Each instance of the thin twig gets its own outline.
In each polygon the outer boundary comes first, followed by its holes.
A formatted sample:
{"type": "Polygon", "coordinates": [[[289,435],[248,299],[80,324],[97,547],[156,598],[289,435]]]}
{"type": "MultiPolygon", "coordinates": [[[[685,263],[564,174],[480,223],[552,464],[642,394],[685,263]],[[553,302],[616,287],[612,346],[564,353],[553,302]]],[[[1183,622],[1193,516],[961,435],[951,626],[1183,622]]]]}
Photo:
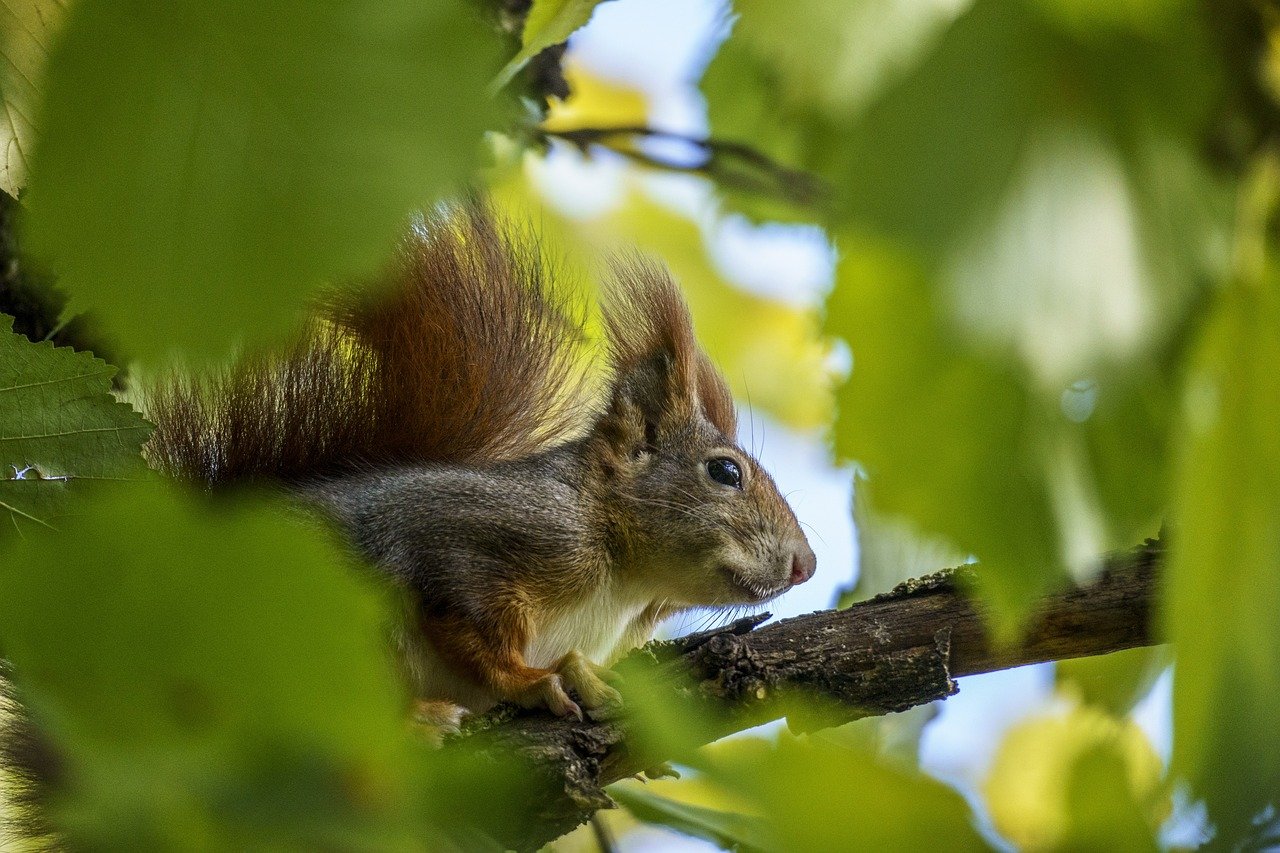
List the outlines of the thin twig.
{"type": "Polygon", "coordinates": [[[694,136],[656,128],[629,125],[612,127],[588,127],[557,130],[538,128],[533,135],[543,141],[557,139],[572,145],[585,154],[589,154],[592,146],[599,146],[647,167],[683,173],[703,175],[722,185],[755,194],[781,198],[795,205],[820,211],[828,206],[831,196],[829,187],[819,178],[807,172],[783,165],[749,145],[736,141],[694,136]],[[634,144],[637,138],[675,141],[689,146],[699,154],[690,164],[663,158],[643,150],[634,144]],[[628,139],[633,144],[617,144],[628,139]]]}

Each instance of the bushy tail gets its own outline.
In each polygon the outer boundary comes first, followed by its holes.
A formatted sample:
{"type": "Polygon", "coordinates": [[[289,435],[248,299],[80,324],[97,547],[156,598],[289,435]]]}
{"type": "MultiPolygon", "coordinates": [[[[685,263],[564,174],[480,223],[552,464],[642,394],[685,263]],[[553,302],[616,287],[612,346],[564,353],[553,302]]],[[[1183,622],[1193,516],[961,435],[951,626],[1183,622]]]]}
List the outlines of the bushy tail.
{"type": "Polygon", "coordinates": [[[50,743],[40,734],[19,703],[5,662],[0,659],[0,850],[53,850],[59,847],[55,834],[45,818],[45,806],[53,789],[59,785],[63,777],[62,762],[50,743]]]}
{"type": "Polygon", "coordinates": [[[260,479],[294,480],[356,465],[424,462],[477,463],[522,457],[576,434],[584,421],[581,360],[582,312],[571,310],[568,295],[556,285],[535,237],[496,219],[482,202],[443,208],[425,219],[403,243],[391,272],[379,288],[343,288],[330,293],[302,336],[282,352],[245,357],[225,371],[206,377],[176,376],[152,389],[143,400],[156,429],[146,451],[153,465],[173,475],[216,485],[260,479]]]}

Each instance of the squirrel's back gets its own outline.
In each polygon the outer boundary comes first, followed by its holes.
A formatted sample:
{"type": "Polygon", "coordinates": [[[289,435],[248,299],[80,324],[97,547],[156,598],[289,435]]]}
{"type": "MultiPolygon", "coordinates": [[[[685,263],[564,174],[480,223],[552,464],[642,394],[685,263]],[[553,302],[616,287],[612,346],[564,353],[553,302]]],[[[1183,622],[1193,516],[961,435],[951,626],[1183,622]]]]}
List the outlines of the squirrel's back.
{"type": "Polygon", "coordinates": [[[583,340],[582,319],[552,275],[535,237],[495,218],[481,201],[441,208],[423,219],[403,241],[382,286],[331,290],[301,336],[282,352],[245,357],[220,372],[199,377],[177,375],[147,392],[146,407],[156,429],[146,451],[153,464],[169,474],[214,485],[268,479],[289,481],[357,466],[424,462],[470,464],[519,458],[577,433],[585,419],[578,344],[583,340]]]}

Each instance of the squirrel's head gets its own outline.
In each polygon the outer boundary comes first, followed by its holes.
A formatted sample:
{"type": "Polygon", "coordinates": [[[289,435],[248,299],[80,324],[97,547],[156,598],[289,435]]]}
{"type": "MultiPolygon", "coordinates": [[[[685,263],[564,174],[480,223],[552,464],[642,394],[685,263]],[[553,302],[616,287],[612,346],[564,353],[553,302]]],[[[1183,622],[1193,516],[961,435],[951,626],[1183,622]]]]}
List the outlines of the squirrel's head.
{"type": "Polygon", "coordinates": [[[673,605],[714,606],[761,603],[809,579],[816,568],[815,556],[793,512],[767,471],[736,441],[737,423],[732,397],[722,377],[697,344],[684,300],[664,268],[643,260],[629,260],[620,266],[604,307],[613,374],[607,406],[592,430],[605,476],[612,481],[609,493],[622,503],[625,536],[643,556],[645,579],[653,583],[655,597],[668,597],[673,605]]]}

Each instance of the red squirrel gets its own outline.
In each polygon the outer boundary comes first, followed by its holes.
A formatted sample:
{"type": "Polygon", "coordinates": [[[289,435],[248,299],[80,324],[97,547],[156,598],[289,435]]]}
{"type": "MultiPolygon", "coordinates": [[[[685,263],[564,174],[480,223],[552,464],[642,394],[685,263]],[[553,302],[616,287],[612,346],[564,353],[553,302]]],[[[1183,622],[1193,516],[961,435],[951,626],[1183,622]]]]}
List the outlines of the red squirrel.
{"type": "Polygon", "coordinates": [[[592,392],[582,370],[583,323],[560,282],[553,280],[536,239],[497,219],[483,202],[470,202],[429,214],[402,243],[392,272],[379,288],[343,288],[330,293],[301,338],[282,352],[246,358],[218,375],[172,380],[151,392],[147,412],[157,427],[146,452],[157,468],[214,488],[243,481],[277,481],[334,523],[359,553],[406,591],[410,611],[397,642],[421,718],[448,729],[462,713],[509,701],[566,715],[606,718],[620,711],[609,663],[650,638],[659,621],[682,610],[762,603],[811,578],[817,561],[793,512],[769,475],[737,441],[735,407],[726,383],[697,343],[683,296],[664,268],[645,259],[619,261],[603,299],[607,385],[592,392]]]}

